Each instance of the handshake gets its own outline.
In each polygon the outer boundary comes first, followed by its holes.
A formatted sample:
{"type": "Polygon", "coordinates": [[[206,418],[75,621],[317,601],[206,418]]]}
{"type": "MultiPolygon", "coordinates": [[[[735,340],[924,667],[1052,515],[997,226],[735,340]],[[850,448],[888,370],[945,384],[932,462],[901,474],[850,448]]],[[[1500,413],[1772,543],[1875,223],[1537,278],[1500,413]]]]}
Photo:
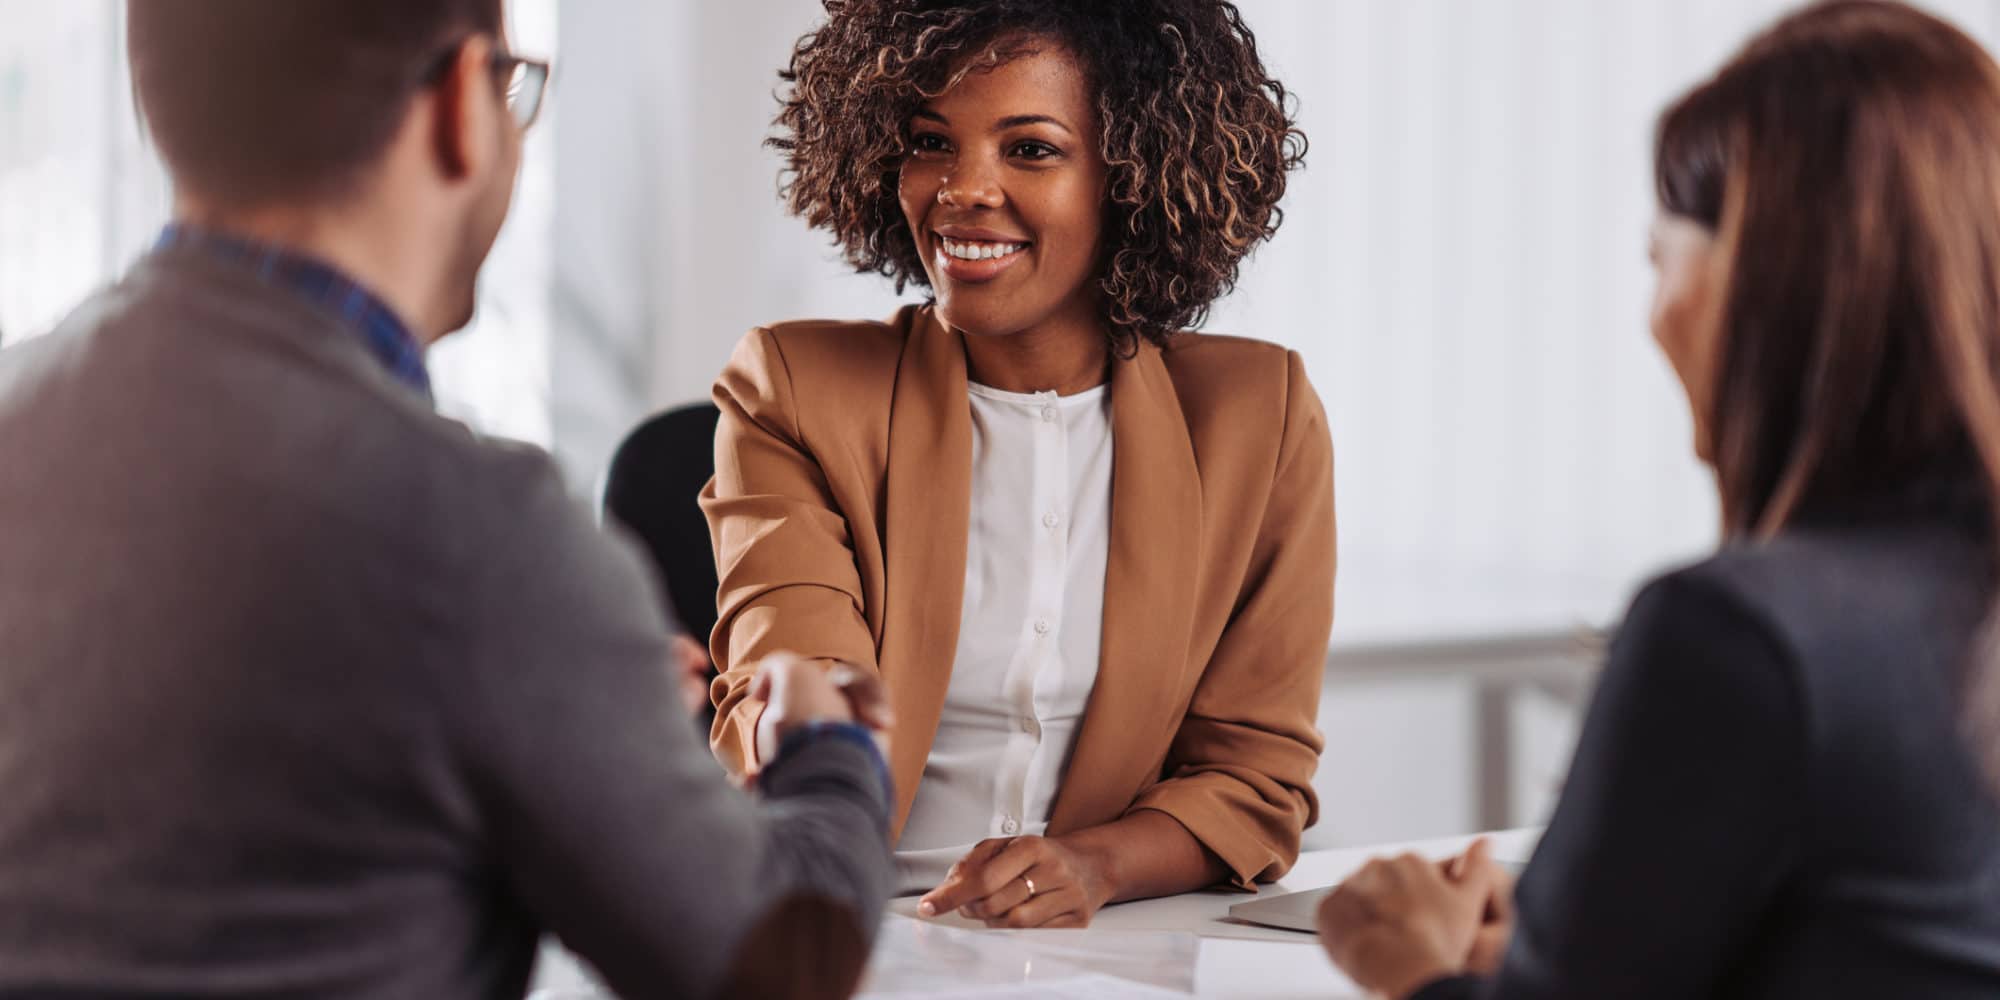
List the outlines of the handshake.
{"type": "Polygon", "coordinates": [[[756,765],[761,767],[774,759],[786,736],[798,727],[817,722],[855,722],[871,730],[887,759],[888,732],[893,720],[881,680],[871,671],[844,662],[810,659],[783,652],[767,655],[760,664],[748,694],[766,705],[756,727],[756,765]]]}

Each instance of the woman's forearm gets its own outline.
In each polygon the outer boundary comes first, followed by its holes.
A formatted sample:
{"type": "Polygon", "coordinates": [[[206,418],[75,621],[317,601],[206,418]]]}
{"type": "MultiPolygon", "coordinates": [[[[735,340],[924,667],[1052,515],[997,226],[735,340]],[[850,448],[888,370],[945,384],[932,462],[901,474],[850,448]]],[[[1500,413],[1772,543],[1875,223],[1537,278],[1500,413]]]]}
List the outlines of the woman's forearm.
{"type": "Polygon", "coordinates": [[[1090,879],[1097,882],[1097,893],[1109,903],[1166,896],[1201,889],[1229,880],[1229,869],[1174,817],[1156,810],[1143,809],[1110,823],[1082,830],[1056,839],[1083,859],[1090,879]]]}

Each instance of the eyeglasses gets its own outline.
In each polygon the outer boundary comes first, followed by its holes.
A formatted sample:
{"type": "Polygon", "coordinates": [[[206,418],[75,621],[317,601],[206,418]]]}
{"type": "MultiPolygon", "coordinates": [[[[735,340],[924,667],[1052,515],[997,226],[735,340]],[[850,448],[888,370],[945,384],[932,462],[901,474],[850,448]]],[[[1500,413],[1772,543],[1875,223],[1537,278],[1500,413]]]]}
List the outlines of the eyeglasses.
{"type": "Polygon", "coordinates": [[[527,58],[504,52],[496,52],[493,57],[493,66],[496,73],[501,75],[505,101],[517,127],[524,131],[533,126],[538,119],[544,103],[552,70],[551,63],[545,60],[527,58]]]}
{"type": "MultiPolygon", "coordinates": [[[[503,95],[511,117],[517,127],[524,131],[533,126],[540,116],[552,73],[550,61],[524,57],[498,49],[490,57],[490,66],[502,85],[503,95]]],[[[463,42],[442,53],[424,76],[425,84],[434,85],[442,79],[457,59],[463,42]]]]}

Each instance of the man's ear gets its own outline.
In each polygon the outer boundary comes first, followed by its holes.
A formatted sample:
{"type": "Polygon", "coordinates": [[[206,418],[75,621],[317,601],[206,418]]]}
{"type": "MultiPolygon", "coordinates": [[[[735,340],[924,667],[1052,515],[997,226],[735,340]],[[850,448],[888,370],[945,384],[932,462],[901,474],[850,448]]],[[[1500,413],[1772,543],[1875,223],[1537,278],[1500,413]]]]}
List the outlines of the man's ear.
{"type": "Polygon", "coordinates": [[[472,175],[484,166],[495,144],[487,140],[497,123],[495,87],[491,70],[493,49],[491,39],[477,35],[461,45],[433,89],[432,144],[439,163],[447,178],[456,182],[472,175]]]}

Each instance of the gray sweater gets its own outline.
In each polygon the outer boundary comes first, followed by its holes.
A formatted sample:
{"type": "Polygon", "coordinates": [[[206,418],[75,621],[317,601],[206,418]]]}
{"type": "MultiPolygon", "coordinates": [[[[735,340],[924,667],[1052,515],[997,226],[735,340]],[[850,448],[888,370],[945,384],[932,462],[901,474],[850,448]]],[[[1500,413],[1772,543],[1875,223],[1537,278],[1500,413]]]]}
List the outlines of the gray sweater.
{"type": "Polygon", "coordinates": [[[731,789],[677,705],[658,605],[638,558],[596,530],[540,451],[478,439],[389,377],[352,333],[293,294],[193,249],[153,255],[48,337],[0,352],[0,996],[520,997],[539,935],[552,931],[627,996],[701,996],[744,988],[743,969],[769,974],[795,956],[862,950],[889,890],[888,797],[869,749],[830,739],[776,768],[761,800],[731,789]],[[774,919],[798,902],[823,920],[774,919]]]}

